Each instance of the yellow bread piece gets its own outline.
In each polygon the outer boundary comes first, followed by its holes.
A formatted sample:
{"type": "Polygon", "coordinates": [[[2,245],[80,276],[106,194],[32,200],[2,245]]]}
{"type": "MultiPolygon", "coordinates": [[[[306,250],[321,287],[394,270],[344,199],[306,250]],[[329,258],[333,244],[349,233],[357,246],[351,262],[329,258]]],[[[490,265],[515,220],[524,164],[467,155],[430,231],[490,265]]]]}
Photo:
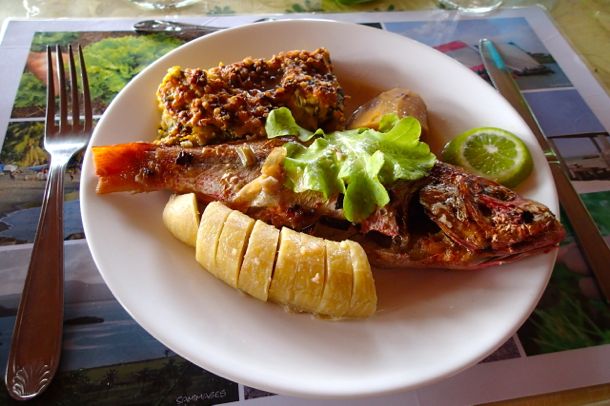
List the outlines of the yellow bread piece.
{"type": "Polygon", "coordinates": [[[238,282],[238,277],[252,228],[255,222],[252,218],[236,210],[232,210],[226,219],[224,223],[218,243],[215,260],[216,268],[216,276],[228,284],[232,287],[237,288],[238,282]]]}
{"type": "Polygon", "coordinates": [[[300,233],[301,243],[298,249],[299,262],[297,271],[294,277],[293,288],[293,298],[289,304],[294,310],[315,313],[319,306],[325,282],[326,254],[326,247],[323,239],[306,234],[300,233]]]}
{"type": "Polygon", "coordinates": [[[349,317],[368,317],[375,313],[377,305],[377,298],[375,284],[369,262],[365,252],[360,244],[346,239],[345,243],[349,246],[353,270],[353,280],[352,295],[350,303],[350,308],[345,316],[349,317]]]}
{"type": "Polygon", "coordinates": [[[353,274],[351,255],[349,245],[345,242],[340,242],[325,240],[326,252],[326,277],[324,290],[319,304],[316,313],[337,318],[343,317],[349,310],[352,296],[353,274]]]}
{"type": "Polygon", "coordinates": [[[212,202],[207,205],[202,216],[197,234],[196,249],[196,259],[198,263],[215,276],[218,274],[215,258],[218,243],[225,221],[232,210],[220,203],[216,202],[212,202]]]}
{"type": "Polygon", "coordinates": [[[289,228],[283,227],[280,232],[280,239],[278,253],[276,263],[269,290],[268,299],[274,302],[287,305],[291,304],[293,296],[294,278],[297,271],[300,259],[299,251],[301,243],[301,234],[289,228]]]}
{"type": "Polygon", "coordinates": [[[278,247],[279,235],[280,233],[278,229],[259,220],[257,220],[254,225],[251,233],[247,249],[245,253],[238,279],[237,288],[250,295],[262,301],[267,301],[268,297],[269,287],[272,277],[278,247]]]}
{"type": "Polygon", "coordinates": [[[162,219],[167,229],[179,240],[191,246],[195,247],[198,228],[200,221],[200,214],[196,197],[194,193],[179,195],[172,195],[166,204],[163,211],[162,219]]]}

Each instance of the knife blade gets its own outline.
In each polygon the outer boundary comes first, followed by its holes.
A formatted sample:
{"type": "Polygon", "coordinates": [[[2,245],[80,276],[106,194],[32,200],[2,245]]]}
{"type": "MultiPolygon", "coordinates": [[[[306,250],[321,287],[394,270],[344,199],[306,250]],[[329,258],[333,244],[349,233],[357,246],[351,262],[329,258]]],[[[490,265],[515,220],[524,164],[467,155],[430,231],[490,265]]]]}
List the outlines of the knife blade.
{"type": "Polygon", "coordinates": [[[483,60],[484,66],[494,86],[518,112],[531,129],[542,149],[553,176],[556,186],[560,204],[571,225],[582,253],[597,281],[601,292],[607,302],[610,301],[610,249],[604,239],[579,195],[574,188],[568,175],[569,172],[567,166],[558,153],[552,139],[546,137],[538,122],[522,94],[503,58],[502,54],[493,42],[486,38],[479,41],[479,52],[483,60]]]}

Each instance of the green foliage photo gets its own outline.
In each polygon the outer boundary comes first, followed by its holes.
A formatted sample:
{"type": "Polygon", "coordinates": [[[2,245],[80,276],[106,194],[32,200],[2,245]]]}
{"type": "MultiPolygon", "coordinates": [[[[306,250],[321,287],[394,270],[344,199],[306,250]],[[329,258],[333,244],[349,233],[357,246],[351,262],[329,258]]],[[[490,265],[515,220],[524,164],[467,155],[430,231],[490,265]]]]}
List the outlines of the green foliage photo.
{"type": "Polygon", "coordinates": [[[610,235],[610,192],[607,191],[600,192],[586,193],[580,195],[587,208],[600,230],[601,234],[606,236],[610,235]]]}
{"type": "Polygon", "coordinates": [[[46,100],[46,87],[44,83],[37,78],[30,72],[26,72],[22,75],[14,104],[14,108],[25,108],[33,106],[45,106],[46,100]]]}
{"type": "Polygon", "coordinates": [[[603,302],[599,299],[591,299],[583,295],[579,288],[579,282],[584,276],[572,271],[562,264],[557,264],[546,292],[540,304],[528,322],[531,329],[528,335],[531,340],[531,344],[524,343],[525,347],[529,347],[530,353],[547,353],[588,347],[610,343],[610,317],[603,302]]]}
{"type": "Polygon", "coordinates": [[[42,147],[42,138],[44,131],[44,122],[24,122],[22,123],[13,123],[9,124],[4,143],[0,156],[0,160],[4,163],[16,164],[21,167],[26,167],[44,164],[48,162],[48,157],[42,147]]]}
{"type": "MultiPolygon", "coordinates": [[[[182,44],[183,40],[161,33],[162,34],[144,35],[127,34],[121,37],[105,38],[85,46],[84,51],[91,91],[92,100],[98,114],[134,76],[164,54],[182,44]]],[[[16,116],[43,116],[46,103],[46,84],[29,71],[25,71],[21,78],[13,108],[22,111],[16,116]]],[[[31,51],[39,53],[45,52],[48,44],[59,44],[65,47],[69,44],[79,43],[79,33],[59,33],[36,33],[33,40],[31,51]]]]}
{"type": "Polygon", "coordinates": [[[169,51],[182,44],[181,40],[165,35],[158,34],[154,35],[128,35],[121,37],[104,39],[86,46],[84,50],[87,69],[89,74],[92,98],[104,104],[108,104],[121,89],[137,74],[154,61],[169,51]]]}
{"type": "Polygon", "coordinates": [[[43,32],[35,34],[32,40],[31,49],[32,52],[45,52],[48,46],[57,44],[61,46],[66,46],[77,41],[79,34],[75,32],[43,32]]]}
{"type": "MultiPolygon", "coordinates": [[[[610,191],[604,191],[600,192],[584,193],[580,195],[580,196],[587,209],[593,218],[602,235],[606,236],[610,236],[610,216],[607,214],[610,213],[610,191]]],[[[564,245],[575,241],[574,232],[570,223],[569,222],[565,213],[562,208],[561,213],[561,220],[566,229],[567,234],[562,243],[564,245]]]]}

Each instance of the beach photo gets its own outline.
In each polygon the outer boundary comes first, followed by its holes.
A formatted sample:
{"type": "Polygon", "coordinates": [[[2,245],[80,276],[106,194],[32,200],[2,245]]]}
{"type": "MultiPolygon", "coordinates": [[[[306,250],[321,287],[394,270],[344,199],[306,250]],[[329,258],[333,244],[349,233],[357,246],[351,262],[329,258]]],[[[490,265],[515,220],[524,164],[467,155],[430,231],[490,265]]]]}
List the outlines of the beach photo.
{"type": "Polygon", "coordinates": [[[498,18],[485,20],[434,21],[418,22],[388,22],[383,25],[388,30],[409,37],[432,47],[454,58],[486,79],[482,60],[478,52],[479,39],[486,38],[493,40],[502,54],[506,64],[512,72],[521,90],[572,87],[571,82],[550,53],[524,18],[498,18]]]}

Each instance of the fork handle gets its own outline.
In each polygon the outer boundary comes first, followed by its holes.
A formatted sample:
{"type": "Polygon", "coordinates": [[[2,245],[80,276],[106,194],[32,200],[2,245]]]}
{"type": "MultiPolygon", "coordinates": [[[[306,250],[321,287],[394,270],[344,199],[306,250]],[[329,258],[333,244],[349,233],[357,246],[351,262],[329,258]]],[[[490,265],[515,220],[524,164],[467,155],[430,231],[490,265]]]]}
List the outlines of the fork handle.
{"type": "Polygon", "coordinates": [[[6,388],[13,399],[24,400],[32,398],[44,390],[52,380],[59,364],[62,342],[63,318],[63,183],[66,164],[62,162],[55,166],[51,160],[39,220],[28,271],[16,318],[6,372],[6,388]]]}

